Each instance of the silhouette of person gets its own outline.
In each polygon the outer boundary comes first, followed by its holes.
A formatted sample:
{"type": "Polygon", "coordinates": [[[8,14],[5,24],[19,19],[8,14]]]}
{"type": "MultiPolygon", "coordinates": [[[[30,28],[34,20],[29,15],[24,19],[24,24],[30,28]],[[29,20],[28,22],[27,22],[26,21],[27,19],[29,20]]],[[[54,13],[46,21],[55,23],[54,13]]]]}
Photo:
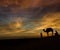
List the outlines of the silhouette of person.
{"type": "Polygon", "coordinates": [[[58,36],[58,32],[56,30],[55,32],[55,36],[58,36]]]}
{"type": "Polygon", "coordinates": [[[40,33],[41,39],[42,37],[42,33],[40,33]]]}

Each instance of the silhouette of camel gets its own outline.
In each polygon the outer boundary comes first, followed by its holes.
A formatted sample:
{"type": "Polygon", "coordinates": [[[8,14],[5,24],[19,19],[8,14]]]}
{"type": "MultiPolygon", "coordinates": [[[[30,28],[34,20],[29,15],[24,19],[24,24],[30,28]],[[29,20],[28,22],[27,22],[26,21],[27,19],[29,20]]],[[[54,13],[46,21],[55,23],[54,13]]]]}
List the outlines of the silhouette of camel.
{"type": "Polygon", "coordinates": [[[53,35],[53,29],[51,28],[47,28],[45,29],[47,30],[43,29],[44,32],[48,32],[47,33],[48,37],[50,35],[48,33],[51,32],[52,32],[52,37],[53,35]]]}

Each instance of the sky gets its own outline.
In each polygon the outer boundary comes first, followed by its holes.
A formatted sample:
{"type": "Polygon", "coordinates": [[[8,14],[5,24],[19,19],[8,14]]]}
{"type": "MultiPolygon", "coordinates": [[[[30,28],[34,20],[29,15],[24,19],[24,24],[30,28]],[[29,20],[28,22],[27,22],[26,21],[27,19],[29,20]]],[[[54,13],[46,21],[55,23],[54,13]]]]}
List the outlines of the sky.
{"type": "Polygon", "coordinates": [[[18,36],[16,37],[21,36],[21,37],[24,36],[29,36],[27,37],[32,36],[39,36],[39,33],[43,31],[41,30],[49,27],[50,27],[54,29],[55,30],[57,30],[60,34],[60,0],[0,0],[0,36],[3,37],[11,37],[18,36]]]}

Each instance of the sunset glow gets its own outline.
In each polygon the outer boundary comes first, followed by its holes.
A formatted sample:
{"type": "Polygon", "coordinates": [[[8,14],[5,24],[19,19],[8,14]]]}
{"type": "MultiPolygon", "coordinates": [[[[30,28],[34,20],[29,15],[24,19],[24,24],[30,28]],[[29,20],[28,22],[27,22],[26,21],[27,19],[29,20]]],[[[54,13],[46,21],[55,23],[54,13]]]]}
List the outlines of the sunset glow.
{"type": "Polygon", "coordinates": [[[32,37],[30,36],[34,37],[32,36],[38,36],[39,38],[41,31],[43,34],[43,36],[46,36],[46,34],[44,34],[45,32],[44,33],[42,29],[49,28],[49,27],[55,29],[53,30],[57,30],[60,35],[60,0],[0,0],[0,36],[4,36],[8,37],[11,36],[9,37],[18,36],[16,37],[21,36],[32,37]]]}

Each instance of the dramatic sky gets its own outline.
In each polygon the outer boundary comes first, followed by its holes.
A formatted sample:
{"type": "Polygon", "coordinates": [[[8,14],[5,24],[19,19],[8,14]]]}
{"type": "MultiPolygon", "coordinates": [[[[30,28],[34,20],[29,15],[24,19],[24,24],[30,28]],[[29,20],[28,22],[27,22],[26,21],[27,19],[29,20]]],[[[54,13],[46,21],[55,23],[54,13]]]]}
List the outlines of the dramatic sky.
{"type": "Polygon", "coordinates": [[[50,27],[56,30],[60,33],[60,0],[0,0],[0,37],[7,37],[11,36],[9,37],[18,36],[29,36],[27,37],[32,36],[39,36],[39,33],[42,32],[42,29],[50,27]]]}

